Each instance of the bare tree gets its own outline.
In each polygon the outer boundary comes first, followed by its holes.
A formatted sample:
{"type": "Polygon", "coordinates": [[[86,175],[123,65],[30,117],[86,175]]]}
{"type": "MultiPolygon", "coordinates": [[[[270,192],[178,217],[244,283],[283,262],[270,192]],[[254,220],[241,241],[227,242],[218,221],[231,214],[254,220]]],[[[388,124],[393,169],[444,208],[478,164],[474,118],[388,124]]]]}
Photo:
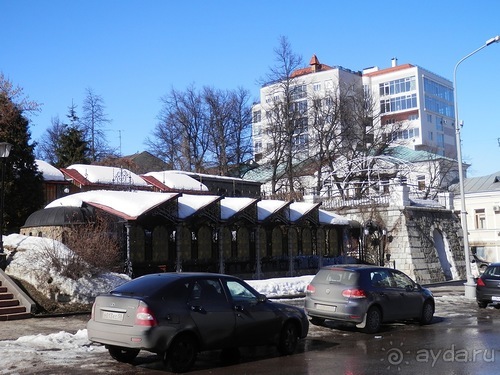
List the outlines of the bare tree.
{"type": "Polygon", "coordinates": [[[93,162],[100,160],[113,152],[110,148],[105,135],[105,126],[111,122],[108,116],[105,112],[105,107],[103,98],[95,93],[91,88],[86,88],[86,96],[83,103],[83,114],[81,120],[82,127],[86,139],[89,143],[90,147],[90,157],[93,162]]]}
{"type": "Polygon", "coordinates": [[[152,137],[145,140],[150,150],[164,160],[171,168],[199,172],[206,172],[210,169],[217,169],[217,173],[221,175],[228,175],[233,167],[239,167],[245,157],[250,155],[250,108],[248,104],[248,91],[241,89],[234,91],[229,90],[225,91],[207,87],[199,92],[192,86],[183,92],[172,89],[168,95],[162,98],[163,106],[159,116],[160,121],[155,128],[152,137]]]}
{"type": "MultiPolygon", "coordinates": [[[[408,126],[407,121],[389,121],[385,124],[381,125],[375,108],[376,104],[371,96],[364,91],[361,85],[344,85],[340,84],[334,95],[326,98],[329,105],[321,118],[327,119],[324,131],[318,131],[322,146],[321,153],[317,159],[321,166],[327,165],[328,179],[334,184],[339,194],[344,198],[349,197],[360,197],[371,191],[379,189],[381,179],[385,180],[395,177],[393,169],[388,175],[380,175],[380,169],[377,163],[381,161],[377,157],[385,154],[394,144],[394,134],[408,126]]],[[[319,177],[317,188],[321,188],[323,179],[319,177]]]]}
{"type": "Polygon", "coordinates": [[[65,124],[61,122],[58,116],[51,118],[51,126],[47,128],[45,132],[42,136],[37,146],[37,157],[53,165],[57,165],[58,161],[55,151],[59,145],[60,139],[63,133],[66,126],[65,124]]]}
{"type": "Polygon", "coordinates": [[[236,91],[223,91],[205,87],[204,90],[204,100],[206,104],[207,116],[209,120],[209,149],[213,158],[212,163],[217,167],[219,175],[229,175],[232,168],[238,168],[244,161],[244,156],[250,156],[250,108],[247,102],[249,95],[247,90],[240,89],[236,91]]]}
{"type": "Polygon", "coordinates": [[[249,103],[250,97],[249,91],[241,87],[231,93],[231,103],[232,131],[230,135],[231,140],[230,145],[231,162],[238,168],[240,173],[241,166],[252,156],[251,127],[251,108],[249,103]]]}
{"type": "Polygon", "coordinates": [[[162,97],[163,106],[159,116],[160,121],[155,128],[152,139],[148,138],[146,142],[154,153],[158,155],[174,168],[178,168],[186,171],[201,172],[206,172],[205,160],[209,147],[209,124],[204,106],[203,97],[191,86],[184,92],[172,89],[168,95],[162,97]]]}
{"type": "Polygon", "coordinates": [[[275,83],[269,93],[269,103],[264,103],[263,106],[268,126],[264,131],[271,140],[264,151],[265,159],[271,170],[271,193],[275,195],[279,188],[279,181],[284,175],[290,196],[294,194],[294,181],[295,177],[294,164],[298,154],[304,151],[303,143],[308,141],[301,137],[307,137],[307,97],[306,85],[298,85],[298,79],[292,75],[302,64],[302,58],[293,52],[290,44],[287,38],[282,36],[279,45],[275,50],[275,66],[271,67],[265,82],[275,83]]]}

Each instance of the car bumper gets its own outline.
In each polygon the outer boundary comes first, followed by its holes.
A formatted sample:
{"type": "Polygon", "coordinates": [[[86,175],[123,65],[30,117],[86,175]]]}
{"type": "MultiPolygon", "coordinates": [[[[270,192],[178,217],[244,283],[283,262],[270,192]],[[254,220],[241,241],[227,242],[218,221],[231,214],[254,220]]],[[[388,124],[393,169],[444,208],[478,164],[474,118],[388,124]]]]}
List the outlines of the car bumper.
{"type": "Polygon", "coordinates": [[[142,349],[154,351],[155,343],[151,338],[150,332],[151,327],[139,327],[135,326],[131,327],[123,326],[113,326],[90,320],[87,324],[87,331],[89,340],[106,345],[112,345],[127,348],[142,349]]]}
{"type": "Polygon", "coordinates": [[[367,309],[364,303],[352,303],[331,305],[320,302],[310,301],[306,303],[305,308],[306,313],[311,317],[315,317],[357,324],[362,322],[367,309]]]}

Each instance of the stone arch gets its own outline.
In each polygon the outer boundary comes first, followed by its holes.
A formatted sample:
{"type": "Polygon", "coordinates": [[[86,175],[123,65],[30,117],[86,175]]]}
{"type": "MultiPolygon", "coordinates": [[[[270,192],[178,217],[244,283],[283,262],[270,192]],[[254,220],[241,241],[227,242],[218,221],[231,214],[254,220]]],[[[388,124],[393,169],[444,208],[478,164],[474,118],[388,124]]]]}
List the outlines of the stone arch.
{"type": "Polygon", "coordinates": [[[448,239],[446,235],[440,228],[436,226],[431,226],[431,236],[433,240],[434,248],[436,252],[446,280],[451,280],[456,279],[459,277],[454,258],[450,248],[448,239]]]}

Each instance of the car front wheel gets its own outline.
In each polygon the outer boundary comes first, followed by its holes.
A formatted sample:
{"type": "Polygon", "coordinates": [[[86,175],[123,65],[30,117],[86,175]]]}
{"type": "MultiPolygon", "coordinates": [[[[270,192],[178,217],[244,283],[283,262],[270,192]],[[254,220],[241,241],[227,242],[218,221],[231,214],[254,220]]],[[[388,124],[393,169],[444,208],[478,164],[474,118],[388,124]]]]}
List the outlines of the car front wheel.
{"type": "Polygon", "coordinates": [[[198,350],[196,341],[192,336],[184,335],[175,339],[166,353],[163,361],[167,368],[176,373],[182,373],[188,371],[193,365],[196,359],[198,350]]]}
{"type": "Polygon", "coordinates": [[[278,350],[281,355],[289,355],[294,353],[296,349],[298,342],[298,335],[299,337],[297,326],[292,322],[287,322],[283,327],[281,332],[278,346],[278,350]]]}
{"type": "Polygon", "coordinates": [[[420,320],[420,324],[425,325],[430,324],[432,321],[434,313],[434,308],[433,304],[429,301],[425,301],[423,306],[420,320]]]}
{"type": "Polygon", "coordinates": [[[125,348],[114,346],[108,346],[108,351],[111,356],[111,357],[120,362],[129,363],[133,361],[136,358],[140,351],[139,349],[133,349],[125,348]]]}

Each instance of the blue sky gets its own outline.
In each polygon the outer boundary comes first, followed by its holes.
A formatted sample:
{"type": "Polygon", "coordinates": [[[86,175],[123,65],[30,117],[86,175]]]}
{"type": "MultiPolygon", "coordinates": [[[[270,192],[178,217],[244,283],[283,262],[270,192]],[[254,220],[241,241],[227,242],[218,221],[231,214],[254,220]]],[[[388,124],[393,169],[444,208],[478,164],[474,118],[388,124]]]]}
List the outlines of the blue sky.
{"type": "MultiPolygon", "coordinates": [[[[400,64],[409,63],[418,65],[452,81],[454,66],[460,59],[500,33],[500,2],[496,0],[463,1],[459,0],[423,0],[418,2],[374,1],[359,0],[355,2],[330,0],[309,2],[301,1],[238,1],[82,0],[0,0],[0,70],[31,99],[43,104],[40,114],[31,117],[32,140],[37,141],[51,124],[51,118],[57,116],[63,121],[72,101],[81,109],[87,87],[103,98],[108,116],[112,121],[108,128],[107,136],[111,145],[118,148],[121,140],[121,153],[125,155],[146,150],[144,140],[153,133],[161,107],[160,98],[172,89],[183,90],[190,85],[200,88],[210,86],[220,89],[246,88],[258,100],[260,78],[265,77],[274,62],[274,51],[282,34],[288,38],[294,52],[302,56],[306,64],[314,53],[322,63],[358,70],[373,66],[388,68],[394,56],[400,64]]],[[[468,176],[481,176],[499,171],[500,105],[500,42],[475,54],[460,65],[457,77],[460,118],[465,123],[462,133],[464,161],[472,164],[468,176]]]]}

